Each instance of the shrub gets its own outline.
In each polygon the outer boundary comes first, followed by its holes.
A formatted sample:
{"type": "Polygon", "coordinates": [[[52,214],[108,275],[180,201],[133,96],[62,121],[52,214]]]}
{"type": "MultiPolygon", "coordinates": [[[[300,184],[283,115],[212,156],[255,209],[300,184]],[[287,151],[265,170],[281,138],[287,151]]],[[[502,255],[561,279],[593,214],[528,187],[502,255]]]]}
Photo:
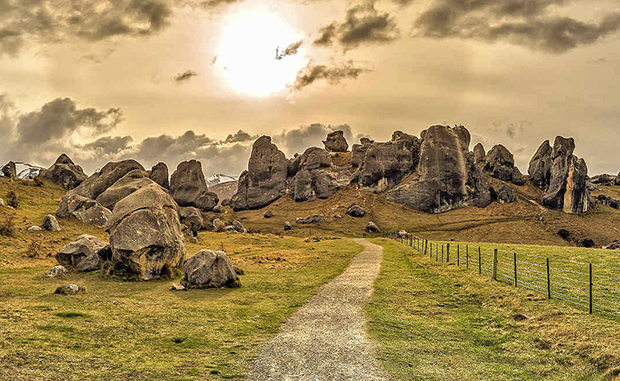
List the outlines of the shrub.
{"type": "Polygon", "coordinates": [[[7,195],[7,205],[12,207],[14,208],[18,208],[20,201],[18,196],[15,192],[11,190],[7,195]]]}
{"type": "Polygon", "coordinates": [[[6,215],[4,221],[0,222],[0,235],[5,236],[13,237],[15,234],[15,227],[14,216],[10,215],[6,215]]]}
{"type": "Polygon", "coordinates": [[[36,239],[33,239],[28,246],[27,251],[27,256],[33,258],[38,257],[41,252],[42,248],[42,244],[40,240],[36,239]]]}

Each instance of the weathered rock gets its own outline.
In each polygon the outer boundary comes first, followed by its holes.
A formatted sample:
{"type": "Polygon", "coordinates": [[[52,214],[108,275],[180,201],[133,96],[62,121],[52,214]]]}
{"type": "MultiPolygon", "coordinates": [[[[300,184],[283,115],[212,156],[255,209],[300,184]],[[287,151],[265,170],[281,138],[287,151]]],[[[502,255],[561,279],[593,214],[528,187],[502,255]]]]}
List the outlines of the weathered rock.
{"type": "Polygon", "coordinates": [[[167,165],[163,162],[159,162],[154,166],[152,168],[149,172],[149,178],[159,185],[168,190],[170,186],[169,181],[169,173],[167,165]]]}
{"type": "Polygon", "coordinates": [[[139,278],[145,280],[174,275],[175,269],[181,266],[185,258],[185,251],[181,226],[179,219],[178,205],[165,190],[156,183],[138,190],[117,203],[110,219],[106,225],[106,229],[110,234],[110,242],[114,272],[139,278]]]}
{"type": "Polygon", "coordinates": [[[101,268],[102,264],[109,256],[109,247],[107,243],[96,237],[84,234],[80,236],[74,241],[62,247],[55,256],[58,263],[68,268],[74,269],[81,272],[95,271],[101,268]]]}
{"type": "Polygon", "coordinates": [[[40,176],[57,184],[68,190],[74,189],[82,183],[87,177],[82,168],[74,163],[65,153],[59,156],[54,164],[50,168],[39,171],[39,176],[40,176]]]}
{"type": "Polygon", "coordinates": [[[527,182],[527,178],[521,173],[519,169],[515,166],[513,170],[512,179],[512,183],[516,185],[523,185],[527,182]]]}
{"type": "Polygon", "coordinates": [[[420,144],[418,137],[406,134],[400,131],[395,131],[390,142],[376,143],[366,146],[356,147],[357,150],[366,150],[364,157],[354,178],[362,186],[369,187],[379,193],[396,185],[405,177],[414,171],[418,163],[420,144]]]}
{"type": "Polygon", "coordinates": [[[375,233],[379,231],[379,227],[373,222],[368,222],[365,228],[365,230],[366,232],[375,233]]]}
{"type": "Polygon", "coordinates": [[[57,266],[52,267],[49,271],[45,273],[46,276],[51,277],[57,277],[65,275],[69,272],[68,271],[64,266],[60,265],[55,265],[57,266]]]}
{"type": "Polygon", "coordinates": [[[98,196],[95,200],[109,210],[113,210],[116,204],[121,200],[137,190],[156,183],[150,179],[147,172],[139,169],[134,169],[126,174],[98,196]]]}
{"type": "Polygon", "coordinates": [[[327,151],[332,152],[346,152],[348,149],[348,144],[344,136],[343,131],[340,130],[329,133],[327,136],[326,141],[322,141],[327,151]]]}
{"type": "Polygon", "coordinates": [[[474,164],[484,163],[486,154],[485,151],[484,146],[480,143],[479,143],[475,145],[473,151],[474,157],[474,164]]]}
{"type": "Polygon", "coordinates": [[[39,232],[45,230],[42,227],[38,226],[31,226],[26,230],[29,232],[39,232]]]}
{"type": "Polygon", "coordinates": [[[204,219],[200,210],[196,208],[192,207],[180,207],[179,210],[180,223],[190,228],[194,235],[203,228],[204,223],[204,219]]]}
{"type": "Polygon", "coordinates": [[[604,249],[613,250],[620,250],[620,240],[616,240],[614,241],[608,245],[603,247],[604,249]]]}
{"type": "Polygon", "coordinates": [[[552,149],[548,140],[546,140],[539,147],[529,163],[528,172],[531,181],[537,186],[542,189],[546,189],[549,185],[551,172],[551,168],[553,163],[552,154],[552,149]]]}
{"type": "Polygon", "coordinates": [[[228,233],[238,233],[238,232],[233,225],[227,225],[223,230],[223,232],[228,233]]]}
{"type": "Polygon", "coordinates": [[[284,224],[283,229],[286,231],[288,231],[292,229],[292,226],[290,222],[288,221],[287,220],[284,224]]]}
{"type": "Polygon", "coordinates": [[[264,212],[263,217],[267,219],[272,217],[273,216],[273,212],[270,210],[268,210],[264,212]]]}
{"type": "Polygon", "coordinates": [[[5,207],[5,203],[3,199],[1,197],[0,199],[0,207],[5,207]]]}
{"type": "Polygon", "coordinates": [[[616,185],[620,185],[620,171],[616,177],[613,182],[615,186],[616,185]]]}
{"type": "Polygon", "coordinates": [[[312,214],[314,215],[307,216],[303,218],[296,218],[296,223],[299,224],[309,224],[320,223],[325,221],[325,217],[323,215],[319,214],[312,214]]]}
{"type": "Polygon", "coordinates": [[[594,246],[595,244],[593,240],[591,239],[586,239],[588,238],[584,239],[580,242],[580,246],[587,248],[590,248],[594,246]]]}
{"type": "Polygon", "coordinates": [[[365,209],[359,205],[355,203],[352,203],[347,209],[347,214],[352,217],[363,217],[367,214],[366,213],[365,209]]]}
{"type": "Polygon", "coordinates": [[[202,250],[184,262],[183,267],[185,275],[182,282],[185,287],[190,288],[214,288],[225,287],[234,288],[242,286],[230,260],[223,251],[202,250]]]}
{"type": "Polygon", "coordinates": [[[297,171],[292,181],[293,196],[296,201],[305,201],[312,200],[316,198],[327,198],[333,195],[336,191],[350,182],[350,178],[345,175],[341,175],[331,169],[332,163],[331,157],[327,151],[316,147],[311,147],[304,152],[300,157],[297,171]]]}
{"type": "Polygon", "coordinates": [[[516,197],[514,196],[513,189],[509,186],[503,183],[497,191],[497,198],[500,203],[511,203],[515,201],[516,197]]]}
{"type": "Polygon", "coordinates": [[[56,216],[61,218],[72,217],[84,223],[90,223],[99,226],[104,226],[112,215],[112,212],[96,201],[92,199],[78,195],[65,195],[59,208],[56,213],[56,216]]]}
{"type": "Polygon", "coordinates": [[[564,229],[560,229],[557,234],[563,239],[565,240],[569,240],[570,236],[570,232],[568,230],[564,229]]]}
{"type": "Polygon", "coordinates": [[[177,283],[173,283],[171,286],[171,291],[183,291],[187,289],[181,284],[177,283]]]}
{"type": "Polygon", "coordinates": [[[597,196],[597,200],[600,204],[605,205],[611,207],[615,209],[619,209],[620,207],[620,200],[615,199],[611,197],[602,194],[597,196]]]}
{"type": "Polygon", "coordinates": [[[341,215],[337,213],[335,214],[334,214],[333,218],[336,219],[341,219],[343,218],[342,215],[341,215]]]}
{"type": "Polygon", "coordinates": [[[487,154],[485,157],[485,170],[490,171],[492,176],[504,181],[512,181],[514,170],[514,157],[507,148],[499,144],[493,147],[487,154]]]}
{"type": "Polygon", "coordinates": [[[51,215],[46,215],[45,217],[44,215],[42,226],[45,230],[52,231],[56,232],[61,230],[60,226],[55,216],[51,215]]]}
{"type": "Polygon", "coordinates": [[[222,219],[217,218],[212,221],[212,222],[214,229],[215,232],[223,232],[226,227],[225,223],[221,220],[222,219]]]}
{"type": "Polygon", "coordinates": [[[195,160],[191,160],[179,164],[176,170],[170,178],[170,191],[172,196],[179,206],[186,206],[195,207],[205,211],[210,211],[219,203],[219,199],[215,193],[209,192],[204,176],[201,163],[195,160]]]}
{"type": "Polygon", "coordinates": [[[15,163],[12,161],[10,161],[2,167],[1,172],[3,176],[13,179],[17,179],[16,167],[15,163]]]}
{"type": "Polygon", "coordinates": [[[422,143],[420,150],[420,159],[415,176],[387,193],[387,199],[424,212],[441,212],[463,205],[474,205],[480,207],[486,207],[491,201],[490,188],[483,173],[474,165],[473,154],[469,152],[470,133],[464,126],[453,127],[436,125],[429,128],[421,133],[422,143]]]}
{"type": "Polygon", "coordinates": [[[573,138],[565,138],[558,136],[555,140],[551,156],[553,163],[550,171],[549,180],[549,185],[543,197],[543,202],[545,206],[555,209],[563,210],[566,213],[581,213],[587,211],[589,196],[586,184],[587,172],[587,167],[585,161],[576,157],[572,154],[575,147],[573,138]]]}
{"type": "Polygon", "coordinates": [[[81,293],[86,293],[86,289],[77,285],[73,284],[69,284],[64,286],[60,286],[55,290],[55,294],[66,295],[75,295],[81,293]]]}
{"type": "Polygon", "coordinates": [[[242,225],[240,221],[236,220],[234,220],[232,225],[237,232],[240,233],[247,233],[247,229],[242,225]]]}

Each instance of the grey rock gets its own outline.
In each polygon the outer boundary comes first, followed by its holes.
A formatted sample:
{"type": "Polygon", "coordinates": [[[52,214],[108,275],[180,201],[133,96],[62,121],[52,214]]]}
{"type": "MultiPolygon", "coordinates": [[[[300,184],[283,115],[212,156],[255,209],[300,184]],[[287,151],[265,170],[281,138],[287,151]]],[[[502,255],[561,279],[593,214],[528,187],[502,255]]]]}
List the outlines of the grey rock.
{"type": "Polygon", "coordinates": [[[240,221],[236,220],[234,220],[232,225],[237,232],[240,233],[247,233],[247,229],[242,225],[240,221]]]}
{"type": "Polygon", "coordinates": [[[277,146],[271,142],[271,138],[267,136],[262,136],[254,143],[248,165],[248,170],[243,172],[239,179],[237,192],[232,198],[230,204],[235,211],[261,208],[277,200],[285,192],[289,162],[286,158],[283,152],[279,150],[277,146]]]}
{"type": "Polygon", "coordinates": [[[326,151],[333,152],[346,152],[348,149],[348,144],[344,136],[343,131],[339,130],[328,134],[326,139],[323,143],[326,151]]]}
{"type": "Polygon", "coordinates": [[[263,217],[267,219],[272,217],[273,216],[273,212],[270,210],[268,210],[264,212],[263,217]]]}
{"type": "Polygon", "coordinates": [[[55,216],[51,215],[46,215],[45,217],[44,215],[42,226],[45,230],[52,231],[56,232],[61,230],[60,226],[55,216]]]}
{"type": "Polygon", "coordinates": [[[335,214],[334,214],[333,218],[336,219],[341,219],[343,218],[342,215],[341,215],[337,213],[335,214]]]}
{"type": "Polygon", "coordinates": [[[170,178],[170,191],[172,196],[179,206],[186,206],[195,207],[207,212],[212,210],[219,202],[218,196],[214,192],[209,192],[204,176],[201,163],[195,160],[191,160],[180,163],[175,171],[170,178]]]}
{"type": "Polygon", "coordinates": [[[296,223],[299,224],[309,224],[320,223],[325,221],[325,217],[323,215],[319,214],[312,214],[314,215],[307,216],[303,218],[296,218],[296,223]]]}
{"type": "Polygon", "coordinates": [[[177,283],[173,283],[171,286],[171,291],[183,291],[187,289],[181,284],[177,283]]]}
{"type": "Polygon", "coordinates": [[[327,151],[316,147],[311,147],[300,156],[299,161],[298,170],[292,181],[293,197],[296,201],[304,201],[313,200],[319,198],[323,199],[332,196],[336,191],[350,182],[349,176],[332,170],[332,162],[331,157],[327,151]]]}
{"type": "Polygon", "coordinates": [[[150,179],[147,172],[139,169],[134,169],[126,174],[103,192],[96,198],[96,201],[109,210],[113,210],[116,204],[121,200],[137,190],[156,183],[150,179]]]}
{"type": "Polygon", "coordinates": [[[196,233],[202,229],[204,225],[204,219],[200,210],[196,208],[192,207],[179,207],[179,215],[181,224],[186,226],[196,233]]]}
{"type": "Polygon", "coordinates": [[[292,229],[292,226],[290,222],[288,221],[287,220],[284,224],[283,229],[286,231],[288,231],[292,229]]]}
{"type": "Polygon", "coordinates": [[[365,228],[365,231],[370,233],[374,233],[379,232],[379,227],[373,222],[368,222],[365,228]]]}
{"type": "Polygon", "coordinates": [[[512,181],[514,170],[514,157],[507,148],[499,144],[493,147],[487,154],[485,157],[485,170],[490,171],[492,176],[504,181],[512,181]]]}
{"type": "Polygon", "coordinates": [[[185,261],[183,265],[183,270],[185,274],[182,282],[185,287],[190,288],[211,288],[228,287],[233,288],[242,286],[235,271],[231,261],[223,251],[201,250],[193,256],[185,261]]]}
{"type": "Polygon", "coordinates": [[[215,218],[212,223],[214,228],[214,231],[219,232],[223,232],[226,227],[225,223],[220,219],[219,218],[215,218]]]}
{"type": "Polygon", "coordinates": [[[60,286],[55,290],[55,294],[66,295],[75,295],[81,293],[85,293],[86,289],[77,285],[73,284],[69,284],[64,286],[60,286]]]}
{"type": "Polygon", "coordinates": [[[620,250],[620,240],[616,240],[614,241],[608,245],[603,247],[604,249],[613,250],[620,250]]]}
{"type": "Polygon", "coordinates": [[[27,229],[28,232],[39,232],[45,230],[42,227],[38,226],[32,226],[27,229]]]}
{"type": "Polygon", "coordinates": [[[485,151],[484,146],[480,143],[479,143],[475,145],[473,151],[474,157],[474,164],[484,163],[486,154],[485,151]]]}
{"type": "Polygon", "coordinates": [[[550,182],[551,168],[553,164],[552,153],[552,149],[549,143],[549,140],[545,140],[539,147],[529,163],[528,172],[531,181],[537,186],[542,189],[546,189],[549,185],[550,182]]]}
{"type": "Polygon", "coordinates": [[[10,161],[2,167],[1,170],[2,175],[11,179],[15,179],[17,178],[16,167],[15,163],[12,161],[10,161]]]}
{"type": "Polygon", "coordinates": [[[107,259],[109,251],[109,247],[107,243],[96,237],[84,234],[80,236],[74,241],[62,247],[55,256],[58,263],[66,267],[82,272],[94,271],[100,269],[103,261],[107,259]]]}
{"type": "Polygon", "coordinates": [[[347,209],[347,214],[352,217],[363,217],[367,214],[364,208],[357,204],[353,203],[347,209]]]}
{"type": "Polygon", "coordinates": [[[69,272],[68,271],[64,266],[60,265],[57,265],[53,267],[47,272],[44,274],[48,277],[57,277],[65,275],[69,272]]]}
{"type": "Polygon", "coordinates": [[[602,175],[593,176],[590,180],[593,184],[597,184],[606,186],[610,186],[614,184],[616,178],[613,176],[606,174],[600,174],[602,175]]]}
{"type": "Polygon", "coordinates": [[[180,267],[185,259],[185,251],[181,226],[179,219],[178,205],[164,189],[155,183],[140,189],[118,202],[109,221],[106,225],[106,229],[110,234],[110,242],[114,272],[145,280],[155,279],[164,276],[173,276],[176,269],[180,267]]]}
{"type": "Polygon", "coordinates": [[[514,196],[513,189],[509,186],[503,183],[497,191],[497,198],[500,203],[511,203],[515,201],[516,197],[514,196]]]}
{"type": "Polygon", "coordinates": [[[55,215],[62,218],[71,217],[85,223],[90,223],[99,226],[104,226],[112,215],[112,212],[93,199],[74,194],[64,196],[60,206],[55,215]]]}
{"type": "Polygon", "coordinates": [[[153,166],[149,172],[149,178],[164,188],[168,190],[170,186],[169,179],[169,171],[167,166],[164,162],[160,162],[153,166]]]}
{"type": "Polygon", "coordinates": [[[50,168],[39,171],[39,176],[51,181],[62,186],[65,189],[70,190],[75,188],[81,184],[87,177],[82,168],[74,163],[67,155],[63,153],[59,156],[55,162],[50,168]]]}

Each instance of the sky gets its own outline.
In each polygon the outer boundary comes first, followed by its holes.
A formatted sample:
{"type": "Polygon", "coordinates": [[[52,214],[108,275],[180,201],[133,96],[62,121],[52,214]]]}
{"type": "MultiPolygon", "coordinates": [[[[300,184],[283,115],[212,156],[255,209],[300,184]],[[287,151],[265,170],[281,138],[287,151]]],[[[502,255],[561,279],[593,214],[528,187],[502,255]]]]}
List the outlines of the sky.
{"type": "Polygon", "coordinates": [[[395,129],[416,135],[433,124],[464,124],[472,134],[471,148],[480,141],[488,151],[494,144],[503,144],[514,154],[517,166],[526,174],[529,160],[543,141],[559,135],[575,137],[577,155],[586,159],[590,175],[620,171],[617,143],[620,133],[620,3],[614,0],[217,0],[0,0],[0,142],[0,162],[17,161],[48,167],[64,151],[90,173],[109,161],[136,158],[147,168],[162,160],[174,169],[181,160],[199,159],[207,176],[218,173],[237,175],[246,168],[253,140],[267,134],[290,157],[320,143],[331,130],[343,129],[351,145],[364,135],[379,141],[388,140],[395,129]]]}

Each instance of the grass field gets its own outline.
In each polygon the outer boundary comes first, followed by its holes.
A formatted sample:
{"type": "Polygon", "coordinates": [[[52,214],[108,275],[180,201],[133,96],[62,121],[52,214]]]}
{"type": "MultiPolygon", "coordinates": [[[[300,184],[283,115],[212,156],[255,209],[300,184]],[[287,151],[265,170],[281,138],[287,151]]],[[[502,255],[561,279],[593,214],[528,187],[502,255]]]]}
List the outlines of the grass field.
{"type": "Polygon", "coordinates": [[[587,380],[612,379],[620,375],[620,329],[619,320],[596,315],[572,307],[560,301],[548,300],[542,295],[490,280],[488,276],[482,276],[451,266],[441,265],[394,241],[377,238],[374,242],[384,246],[384,260],[371,302],[367,309],[370,319],[369,330],[372,337],[379,342],[379,356],[388,371],[401,380],[516,380],[587,380]]]}

